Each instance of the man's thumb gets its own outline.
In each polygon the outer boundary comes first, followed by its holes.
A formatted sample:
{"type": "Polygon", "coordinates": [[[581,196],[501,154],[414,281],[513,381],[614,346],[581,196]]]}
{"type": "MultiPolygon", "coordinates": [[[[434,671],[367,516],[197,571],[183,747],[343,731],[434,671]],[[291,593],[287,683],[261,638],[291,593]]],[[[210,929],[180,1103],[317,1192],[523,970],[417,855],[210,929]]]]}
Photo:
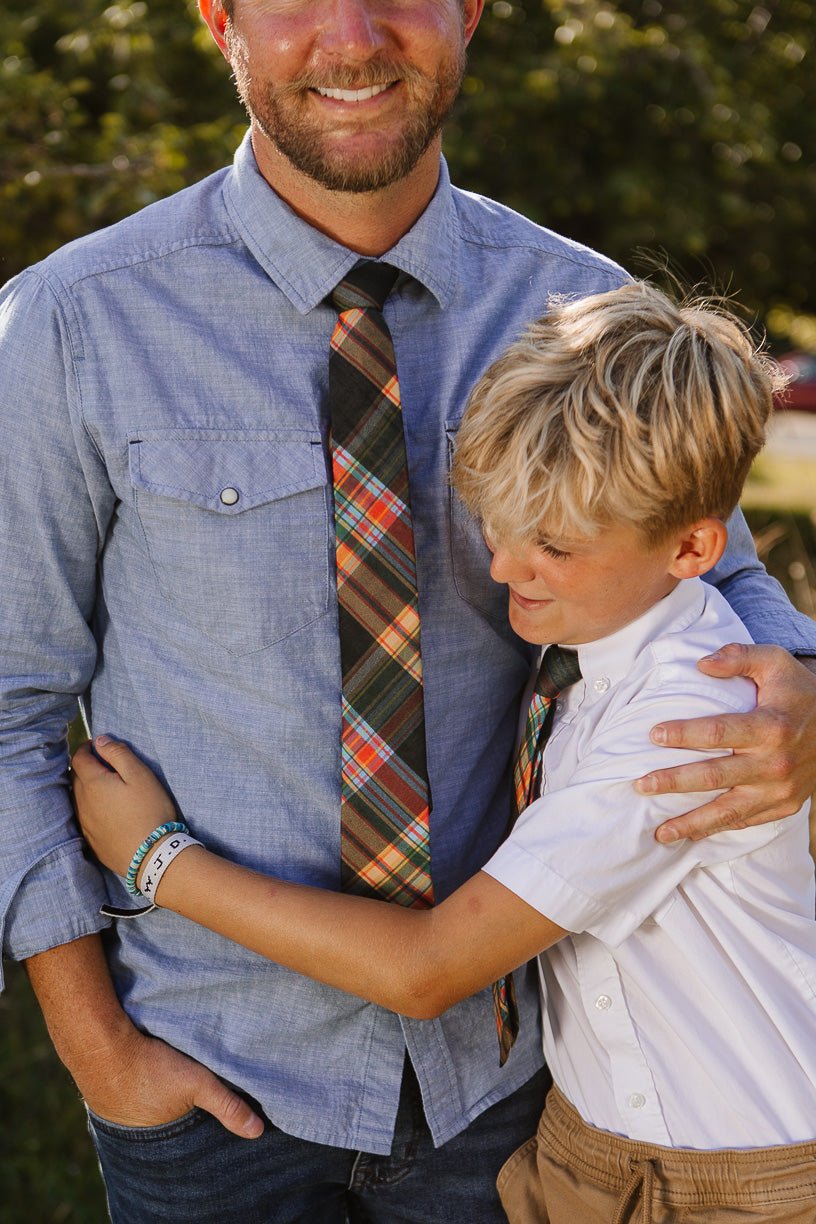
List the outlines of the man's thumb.
{"type": "Polygon", "coordinates": [[[737,643],[730,643],[721,647],[715,652],[700,659],[697,665],[699,669],[710,675],[721,677],[728,677],[747,673],[749,662],[748,654],[744,645],[737,643]]]}
{"type": "Polygon", "coordinates": [[[258,1138],[264,1130],[263,1120],[256,1114],[245,1100],[231,1090],[214,1076],[208,1076],[207,1081],[198,1088],[192,1101],[195,1105],[214,1116],[227,1130],[239,1137],[250,1139],[258,1138]]]}

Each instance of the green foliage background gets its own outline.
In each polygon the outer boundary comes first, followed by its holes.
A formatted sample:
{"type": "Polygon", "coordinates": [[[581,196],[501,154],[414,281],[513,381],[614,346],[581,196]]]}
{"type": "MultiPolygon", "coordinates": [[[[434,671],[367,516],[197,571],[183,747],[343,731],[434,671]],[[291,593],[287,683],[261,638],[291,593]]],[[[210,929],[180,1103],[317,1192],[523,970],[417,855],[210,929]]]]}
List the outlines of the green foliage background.
{"type": "MultiPolygon", "coordinates": [[[[462,100],[445,143],[456,182],[492,196],[640,271],[640,249],[663,250],[686,277],[735,291],[780,342],[816,343],[816,247],[813,236],[816,201],[816,73],[814,69],[814,4],[809,0],[705,0],[491,0],[473,44],[462,100]]],[[[0,121],[4,137],[0,182],[0,280],[78,234],[88,233],[228,162],[245,124],[224,64],[196,14],[194,0],[123,0],[106,7],[95,0],[2,0],[5,51],[0,66],[0,121]]]]}
{"type": "MultiPolygon", "coordinates": [[[[641,272],[643,249],[661,252],[685,277],[732,290],[767,326],[776,344],[816,348],[816,72],[814,68],[814,3],[803,0],[491,0],[471,50],[463,97],[446,136],[446,150],[456,183],[496,198],[641,272]]],[[[0,0],[3,36],[0,61],[0,282],[72,238],[108,224],[228,163],[246,125],[226,68],[197,17],[194,0],[136,0],[109,5],[92,0],[0,0]]],[[[102,1224],[107,1215],[76,1092],[56,1060],[19,966],[9,966],[9,990],[0,1000],[0,1224],[102,1224]]],[[[815,605],[813,520],[762,512],[755,523],[770,565],[809,612],[815,605]]]]}

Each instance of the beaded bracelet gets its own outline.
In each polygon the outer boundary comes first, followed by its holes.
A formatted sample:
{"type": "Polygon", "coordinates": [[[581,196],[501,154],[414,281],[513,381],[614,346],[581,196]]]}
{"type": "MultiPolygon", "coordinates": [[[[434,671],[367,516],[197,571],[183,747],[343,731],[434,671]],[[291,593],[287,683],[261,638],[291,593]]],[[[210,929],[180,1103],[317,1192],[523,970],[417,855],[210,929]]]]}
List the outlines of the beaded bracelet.
{"type": "Polygon", "coordinates": [[[133,895],[139,897],[143,895],[136,885],[136,880],[140,866],[149,849],[166,834],[180,832],[189,833],[189,828],[185,823],[173,821],[162,824],[152,831],[139,846],[134,854],[127,871],[125,878],[126,889],[133,895]]]}

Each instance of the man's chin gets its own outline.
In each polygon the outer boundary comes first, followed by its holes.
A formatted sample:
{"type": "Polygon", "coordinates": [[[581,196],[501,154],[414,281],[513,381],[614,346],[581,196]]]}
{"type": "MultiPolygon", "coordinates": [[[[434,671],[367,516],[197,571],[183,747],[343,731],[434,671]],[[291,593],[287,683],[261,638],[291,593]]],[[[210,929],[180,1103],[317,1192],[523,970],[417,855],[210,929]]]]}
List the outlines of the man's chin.
{"type": "Polygon", "coordinates": [[[353,194],[375,193],[384,190],[405,178],[414,168],[428,147],[428,141],[422,149],[401,149],[383,152],[382,147],[368,137],[356,142],[357,147],[352,153],[348,148],[328,150],[324,146],[314,150],[289,149],[276,140],[276,147],[295,169],[329,191],[353,194]]]}

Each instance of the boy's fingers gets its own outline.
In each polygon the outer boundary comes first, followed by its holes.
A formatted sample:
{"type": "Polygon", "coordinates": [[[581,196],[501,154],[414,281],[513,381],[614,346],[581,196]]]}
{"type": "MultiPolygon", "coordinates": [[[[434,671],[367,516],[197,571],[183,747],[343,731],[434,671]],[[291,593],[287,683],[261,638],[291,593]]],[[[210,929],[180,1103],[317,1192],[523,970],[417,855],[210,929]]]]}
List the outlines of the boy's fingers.
{"type": "Polygon", "coordinates": [[[126,783],[146,768],[127,745],[106,735],[101,735],[94,738],[93,745],[96,752],[126,783]]]}
{"type": "Polygon", "coordinates": [[[100,761],[91,749],[90,743],[85,742],[74,751],[71,760],[71,767],[75,775],[84,782],[89,782],[101,775],[109,774],[110,771],[104,763],[100,761]]]}

